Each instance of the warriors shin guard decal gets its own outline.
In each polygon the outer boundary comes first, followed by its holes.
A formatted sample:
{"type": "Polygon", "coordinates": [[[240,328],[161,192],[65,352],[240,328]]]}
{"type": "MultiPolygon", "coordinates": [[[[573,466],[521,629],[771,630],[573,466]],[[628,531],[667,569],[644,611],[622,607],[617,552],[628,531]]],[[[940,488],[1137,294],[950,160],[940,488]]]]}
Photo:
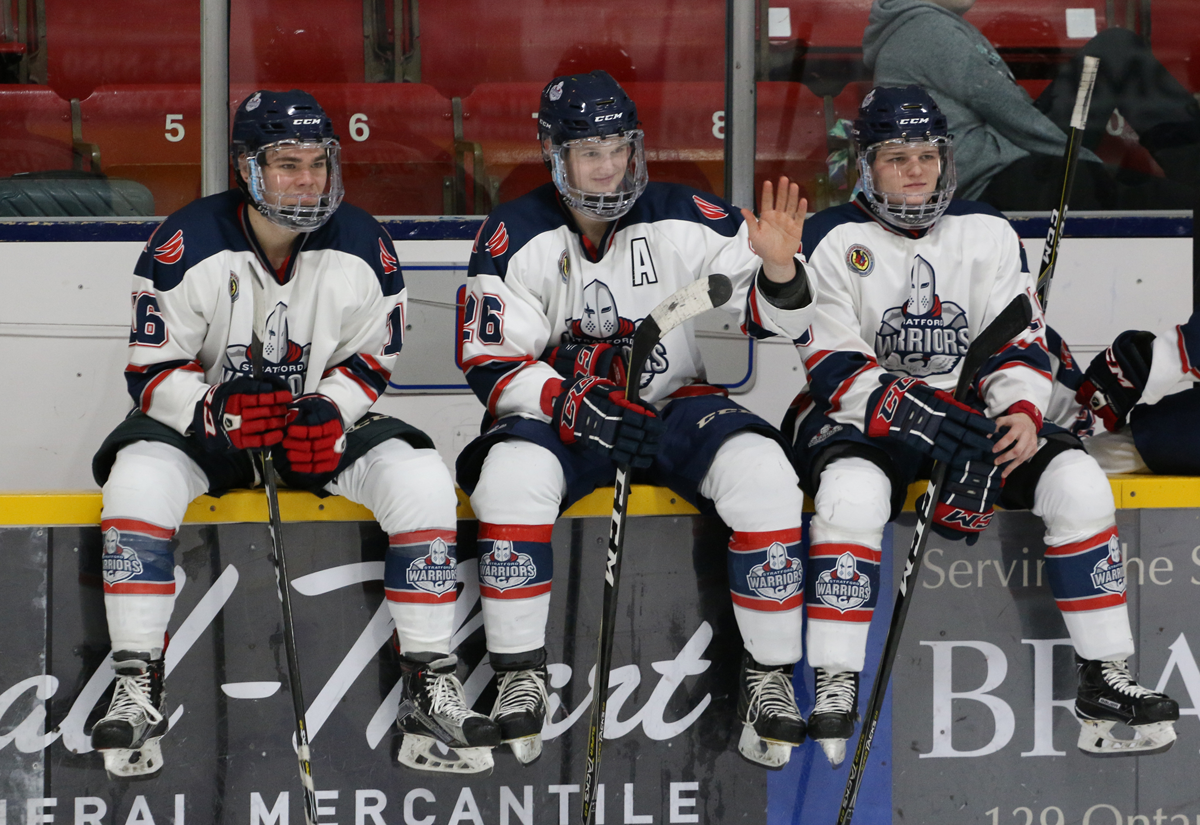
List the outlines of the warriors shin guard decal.
{"type": "Polygon", "coordinates": [[[812,619],[840,622],[866,623],[870,621],[878,599],[881,551],[864,545],[844,542],[823,542],[810,545],[810,576],[806,590],[807,616],[812,619]]]}
{"type": "Polygon", "coordinates": [[[794,610],[801,606],[803,598],[803,563],[801,547],[801,527],[765,532],[734,532],[729,545],[728,560],[728,572],[733,603],[746,609],[765,612],[794,610]]]}
{"type": "Polygon", "coordinates": [[[423,530],[412,532],[391,534],[385,561],[385,587],[387,599],[392,602],[422,604],[454,603],[456,596],[457,571],[456,554],[456,532],[452,530],[423,530]]]}
{"type": "Polygon", "coordinates": [[[173,596],[175,592],[173,553],[175,531],[138,520],[121,518],[111,518],[102,520],[101,527],[103,535],[102,573],[105,593],[124,595],[152,595],[173,596]]]}
{"type": "Polygon", "coordinates": [[[553,525],[499,525],[480,522],[478,539],[480,592],[484,599],[527,599],[550,592],[553,572],[553,560],[551,540],[553,525]]]}
{"type": "Polygon", "coordinates": [[[1060,611],[1071,612],[1095,610],[1124,604],[1126,600],[1125,580],[1122,553],[1116,525],[1082,541],[1050,547],[1046,550],[1045,557],[1048,580],[1060,611]]]}

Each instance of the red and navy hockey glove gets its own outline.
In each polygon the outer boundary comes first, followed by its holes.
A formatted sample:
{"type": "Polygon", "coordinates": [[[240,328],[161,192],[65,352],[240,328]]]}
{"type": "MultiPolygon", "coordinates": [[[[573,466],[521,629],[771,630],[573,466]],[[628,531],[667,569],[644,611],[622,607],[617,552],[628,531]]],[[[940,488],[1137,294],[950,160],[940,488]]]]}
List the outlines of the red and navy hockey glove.
{"type": "Polygon", "coordinates": [[[1003,467],[995,465],[990,457],[961,460],[955,459],[950,464],[940,498],[935,507],[931,524],[932,528],[938,535],[951,540],[965,539],[967,546],[974,546],[979,535],[989,524],[994,513],[994,504],[1002,492],[1003,484],[1003,467]]]}
{"type": "Polygon", "coordinates": [[[627,374],[625,359],[622,348],[607,343],[591,344],[572,343],[560,345],[549,350],[543,359],[565,378],[572,381],[591,376],[608,379],[619,386],[625,386],[627,374]]]}
{"type": "Polygon", "coordinates": [[[212,386],[196,404],[192,428],[193,435],[207,450],[220,451],[265,448],[282,442],[288,403],[292,401],[292,395],[281,378],[272,376],[261,379],[238,376],[228,381],[212,386]]]}
{"type": "Polygon", "coordinates": [[[346,445],[346,438],[339,409],[333,401],[321,394],[302,395],[289,405],[279,464],[280,475],[289,486],[304,489],[321,488],[335,476],[346,445]]]}
{"type": "Polygon", "coordinates": [[[1084,373],[1084,379],[1076,393],[1076,401],[1090,410],[1101,420],[1108,431],[1116,432],[1127,423],[1129,413],[1141,398],[1150,372],[1154,333],[1130,330],[1120,334],[1106,350],[1096,355],[1084,373]]]}
{"type": "Polygon", "coordinates": [[[970,407],[957,401],[949,394],[912,377],[897,378],[889,374],[881,387],[873,392],[868,403],[865,425],[866,434],[871,437],[894,437],[938,461],[949,461],[964,449],[979,455],[991,453],[992,443],[988,438],[996,429],[994,422],[970,407]]]}
{"type": "Polygon", "coordinates": [[[564,445],[578,444],[609,457],[615,462],[641,468],[650,466],[657,452],[665,426],[652,407],[630,404],[625,397],[625,391],[610,381],[595,377],[585,377],[571,385],[557,380],[548,381],[543,390],[542,406],[552,417],[552,423],[564,445]]]}

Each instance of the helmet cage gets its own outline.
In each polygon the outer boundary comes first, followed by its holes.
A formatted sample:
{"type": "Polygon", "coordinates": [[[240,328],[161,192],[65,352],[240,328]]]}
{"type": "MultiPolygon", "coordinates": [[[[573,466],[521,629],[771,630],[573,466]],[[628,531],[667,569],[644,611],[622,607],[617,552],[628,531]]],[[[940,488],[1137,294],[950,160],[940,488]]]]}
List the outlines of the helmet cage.
{"type": "Polygon", "coordinates": [[[246,160],[247,174],[244,178],[238,162],[238,180],[251,204],[271,222],[283,228],[298,232],[312,232],[324,225],[340,205],[344,195],[344,186],[340,171],[340,145],[335,137],[321,140],[282,140],[262,146],[257,152],[249,152],[243,145],[234,161],[246,160]],[[268,153],[286,148],[324,150],[327,174],[323,190],[319,195],[281,193],[267,189],[264,172],[268,165],[267,160],[268,153]]]}
{"type": "MultiPolygon", "coordinates": [[[[614,221],[628,213],[647,186],[648,174],[644,149],[644,133],[638,128],[619,135],[580,138],[547,147],[543,142],[543,154],[549,166],[555,186],[569,207],[589,217],[603,221],[614,221]],[[573,179],[572,156],[598,149],[610,152],[626,145],[629,149],[624,176],[612,192],[594,192],[581,187],[573,179]]],[[[574,164],[578,164],[582,161],[577,157],[574,164]]]]}
{"type": "Polygon", "coordinates": [[[957,185],[952,137],[948,135],[923,135],[911,137],[902,137],[873,144],[859,152],[858,163],[861,188],[872,209],[880,219],[900,229],[919,229],[929,227],[943,215],[949,206],[957,185]],[[934,191],[925,194],[919,203],[910,203],[913,194],[885,192],[878,187],[873,169],[874,163],[880,150],[891,145],[917,146],[928,144],[937,150],[939,159],[939,176],[934,191]]]}

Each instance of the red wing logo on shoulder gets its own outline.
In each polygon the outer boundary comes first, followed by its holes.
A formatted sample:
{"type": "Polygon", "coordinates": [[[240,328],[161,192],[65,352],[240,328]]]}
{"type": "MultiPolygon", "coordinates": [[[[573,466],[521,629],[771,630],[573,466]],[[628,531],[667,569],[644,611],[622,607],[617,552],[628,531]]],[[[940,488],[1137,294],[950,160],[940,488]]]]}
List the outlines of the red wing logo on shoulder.
{"type": "Polygon", "coordinates": [[[184,243],[182,230],[177,230],[175,234],[161,246],[156,249],[154,253],[155,260],[161,263],[168,265],[178,263],[182,258],[184,251],[184,243]]]}
{"type": "Polygon", "coordinates": [[[727,217],[728,213],[723,209],[699,197],[694,195],[693,200],[697,207],[704,216],[711,220],[718,220],[727,217]]]}
{"type": "Polygon", "coordinates": [[[485,245],[488,251],[493,257],[498,257],[507,251],[509,244],[509,237],[505,225],[502,221],[485,245]]]}
{"type": "Polygon", "coordinates": [[[398,261],[397,257],[389,252],[382,238],[378,239],[380,251],[380,259],[384,275],[390,274],[397,271],[398,267],[398,261]]]}

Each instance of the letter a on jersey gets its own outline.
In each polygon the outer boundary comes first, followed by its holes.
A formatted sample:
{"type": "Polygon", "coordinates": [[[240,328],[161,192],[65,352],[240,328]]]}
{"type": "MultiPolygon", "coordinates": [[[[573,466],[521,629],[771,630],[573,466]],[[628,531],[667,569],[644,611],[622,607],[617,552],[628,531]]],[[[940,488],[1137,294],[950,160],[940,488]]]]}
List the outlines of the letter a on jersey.
{"type": "Polygon", "coordinates": [[[649,283],[653,284],[658,282],[650,250],[647,241],[643,236],[632,240],[631,247],[631,259],[632,285],[636,287],[649,283]]]}

